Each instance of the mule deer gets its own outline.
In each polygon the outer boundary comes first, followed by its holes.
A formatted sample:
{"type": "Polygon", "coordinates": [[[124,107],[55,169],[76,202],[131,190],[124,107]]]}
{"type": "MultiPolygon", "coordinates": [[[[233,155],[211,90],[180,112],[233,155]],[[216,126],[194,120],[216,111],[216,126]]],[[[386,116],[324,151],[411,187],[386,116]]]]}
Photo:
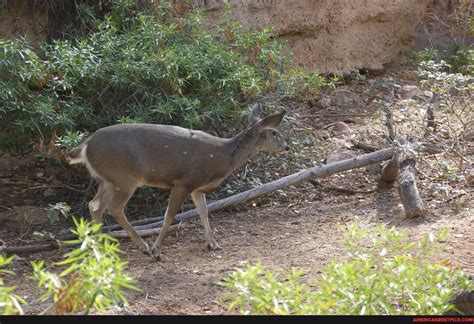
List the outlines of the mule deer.
{"type": "Polygon", "coordinates": [[[190,195],[197,209],[204,227],[206,242],[210,250],[220,249],[212,234],[209,223],[205,194],[214,190],[234,171],[261,150],[280,152],[288,150],[288,145],[276,129],[285,114],[285,110],[261,119],[262,105],[257,103],[252,109],[250,124],[233,138],[221,138],[199,131],[168,125],[142,124],[122,124],[105,127],[97,131],[81,145],[69,153],[70,164],[81,163],[85,164],[92,177],[98,179],[100,183],[97,193],[89,203],[89,208],[92,219],[101,224],[103,214],[106,209],[127,232],[132,240],[142,252],[148,253],[159,259],[162,246],[167,230],[174,220],[176,214],[186,198],[190,195]],[[143,185],[171,189],[168,205],[161,231],[151,250],[129,223],[124,213],[124,208],[136,189],[143,185]]]}

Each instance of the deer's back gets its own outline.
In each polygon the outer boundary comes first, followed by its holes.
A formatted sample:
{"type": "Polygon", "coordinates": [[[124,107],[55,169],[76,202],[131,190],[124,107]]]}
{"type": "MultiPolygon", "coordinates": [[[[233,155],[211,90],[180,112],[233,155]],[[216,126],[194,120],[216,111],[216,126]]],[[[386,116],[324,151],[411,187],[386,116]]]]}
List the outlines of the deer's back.
{"type": "Polygon", "coordinates": [[[216,137],[206,133],[168,125],[140,124],[123,124],[101,128],[88,140],[86,154],[89,162],[99,176],[112,182],[137,180],[143,184],[153,185],[168,188],[177,183],[198,187],[203,183],[211,182],[225,176],[225,171],[223,166],[227,164],[230,158],[226,143],[230,140],[216,137]]]}

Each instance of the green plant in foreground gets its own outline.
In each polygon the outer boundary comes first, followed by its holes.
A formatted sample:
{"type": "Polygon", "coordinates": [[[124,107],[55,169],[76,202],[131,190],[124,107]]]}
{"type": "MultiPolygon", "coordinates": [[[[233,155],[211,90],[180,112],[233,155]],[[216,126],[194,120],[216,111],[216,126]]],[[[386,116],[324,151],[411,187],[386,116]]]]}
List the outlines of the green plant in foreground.
{"type": "Polygon", "coordinates": [[[38,287],[47,289],[45,293],[39,298],[40,302],[52,299],[54,303],[44,312],[50,312],[56,314],[69,314],[80,313],[87,314],[92,310],[104,310],[119,303],[128,303],[121,289],[128,289],[139,290],[132,284],[136,281],[124,273],[128,263],[121,260],[118,254],[121,253],[117,241],[109,235],[100,232],[101,225],[90,222],[86,222],[82,219],[78,220],[74,219],[77,229],[72,231],[78,238],[64,243],[69,244],[81,244],[79,247],[66,254],[64,260],[56,263],[57,266],[68,266],[59,275],[46,269],[44,261],[32,262],[34,272],[32,278],[38,281],[38,287]]]}
{"type": "Polygon", "coordinates": [[[445,237],[446,232],[441,232],[438,236],[428,235],[418,242],[410,242],[406,233],[394,228],[387,229],[381,226],[369,231],[364,230],[355,224],[344,230],[347,257],[342,260],[334,260],[325,267],[323,274],[312,283],[318,289],[314,290],[301,281],[302,271],[293,270],[282,275],[263,269],[262,264],[252,265],[248,263],[244,269],[236,269],[221,285],[230,289],[229,293],[224,296],[223,301],[230,302],[229,309],[237,308],[241,314],[321,314],[370,315],[443,314],[454,309],[451,301],[456,292],[470,288],[469,278],[460,269],[447,262],[436,263],[430,259],[435,253],[440,251],[439,241],[445,237]]]}
{"type": "Polygon", "coordinates": [[[14,256],[7,258],[1,255],[0,256],[0,315],[10,315],[23,314],[23,310],[20,304],[26,304],[26,302],[19,296],[13,293],[15,287],[9,287],[5,286],[4,282],[1,276],[5,274],[13,274],[13,272],[9,270],[3,269],[3,267],[9,264],[13,261],[14,256]]]}

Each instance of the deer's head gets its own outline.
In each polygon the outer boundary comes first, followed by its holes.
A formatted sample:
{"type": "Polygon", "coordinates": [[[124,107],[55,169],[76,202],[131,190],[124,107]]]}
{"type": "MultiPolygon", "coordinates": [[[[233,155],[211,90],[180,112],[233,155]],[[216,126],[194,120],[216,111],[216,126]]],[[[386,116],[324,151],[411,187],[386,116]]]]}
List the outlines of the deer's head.
{"type": "Polygon", "coordinates": [[[282,135],[276,129],[281,122],[286,112],[284,109],[279,112],[262,119],[260,117],[263,110],[262,104],[257,103],[252,109],[249,127],[252,129],[252,133],[256,135],[257,139],[257,147],[263,150],[279,153],[285,152],[289,150],[288,146],[282,135]]]}

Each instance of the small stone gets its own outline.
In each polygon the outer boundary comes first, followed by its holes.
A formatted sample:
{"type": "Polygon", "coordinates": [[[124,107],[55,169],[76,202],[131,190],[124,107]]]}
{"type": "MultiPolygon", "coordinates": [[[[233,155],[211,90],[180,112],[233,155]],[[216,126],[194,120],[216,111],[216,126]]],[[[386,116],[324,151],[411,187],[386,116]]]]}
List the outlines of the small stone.
{"type": "Polygon", "coordinates": [[[352,131],[351,129],[346,123],[342,122],[338,122],[331,128],[331,132],[335,132],[348,133],[352,131]]]}
{"type": "Polygon", "coordinates": [[[402,99],[408,99],[413,97],[419,95],[420,91],[420,90],[417,86],[413,85],[402,85],[400,89],[399,94],[402,99]]]}

